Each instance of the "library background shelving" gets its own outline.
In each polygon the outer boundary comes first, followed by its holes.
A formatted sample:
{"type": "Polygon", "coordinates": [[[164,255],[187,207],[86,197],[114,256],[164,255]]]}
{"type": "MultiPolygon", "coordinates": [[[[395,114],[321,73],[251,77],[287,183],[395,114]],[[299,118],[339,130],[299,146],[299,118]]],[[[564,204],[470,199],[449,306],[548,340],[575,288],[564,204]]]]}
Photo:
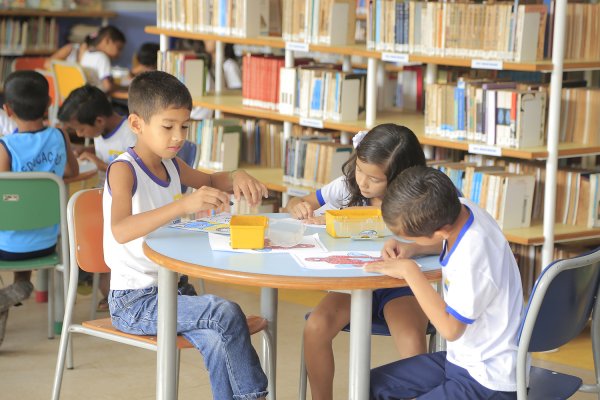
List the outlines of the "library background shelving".
{"type": "MultiPolygon", "coordinates": [[[[368,50],[365,44],[342,46],[332,46],[316,44],[302,44],[303,50],[344,56],[344,70],[350,67],[350,56],[359,56],[368,58],[367,66],[366,115],[358,121],[335,121],[327,120],[315,121],[324,128],[333,129],[352,134],[385,122],[401,123],[414,131],[423,145],[439,147],[527,160],[546,160],[546,184],[544,218],[546,222],[526,228],[507,230],[504,234],[510,242],[531,246],[543,245],[542,265],[547,265],[552,258],[554,242],[570,241],[600,237],[600,229],[590,229],[585,227],[554,224],[554,210],[556,199],[556,179],[558,159],[600,154],[600,147],[573,143],[558,143],[558,132],[560,113],[560,96],[551,97],[548,109],[548,133],[546,146],[520,149],[481,145],[462,140],[452,140],[424,134],[424,116],[417,113],[382,112],[378,114],[375,107],[376,89],[375,75],[382,61],[393,61],[396,56],[406,63],[426,63],[425,84],[434,82],[438,65],[474,68],[482,68],[497,69],[551,73],[551,92],[560,93],[562,86],[562,72],[568,70],[583,70],[587,71],[600,69],[600,60],[563,60],[566,17],[566,0],[558,0],[556,4],[553,55],[553,59],[528,62],[495,61],[466,58],[397,53],[368,50]],[[477,145],[479,150],[472,149],[470,145],[477,145]]],[[[193,104],[223,113],[284,122],[284,137],[288,138],[291,124],[315,123],[293,115],[285,115],[278,112],[244,106],[240,92],[222,92],[222,83],[217,83],[215,93],[195,99],[193,104]]],[[[255,37],[251,38],[222,36],[208,33],[198,33],[150,26],[145,29],[146,33],[161,35],[162,51],[167,49],[167,37],[217,41],[217,55],[215,65],[219,65],[222,60],[222,44],[227,43],[285,49],[286,68],[293,65],[293,48],[299,48],[277,37],[255,37]]],[[[272,190],[284,189],[283,204],[290,185],[283,181],[283,171],[279,168],[271,169],[265,168],[257,169],[249,168],[250,173],[270,184],[272,190]]],[[[315,189],[302,188],[301,193],[315,189]]]]}

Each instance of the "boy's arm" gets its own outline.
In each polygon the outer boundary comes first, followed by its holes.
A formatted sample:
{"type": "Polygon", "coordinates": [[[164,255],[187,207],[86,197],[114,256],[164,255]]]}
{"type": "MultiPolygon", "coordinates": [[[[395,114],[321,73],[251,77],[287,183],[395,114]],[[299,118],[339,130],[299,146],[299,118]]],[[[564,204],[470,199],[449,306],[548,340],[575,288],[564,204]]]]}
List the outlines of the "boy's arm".
{"type": "Polygon", "coordinates": [[[87,151],[83,151],[79,156],[78,159],[81,160],[86,160],[91,162],[94,163],[99,171],[106,171],[108,167],[108,164],[103,161],[92,152],[87,151]]]}
{"type": "Polygon", "coordinates": [[[10,172],[11,170],[10,160],[10,156],[6,148],[3,144],[0,144],[0,172],[10,172]]]}
{"type": "Polygon", "coordinates": [[[375,272],[405,280],[411,289],[414,295],[424,312],[436,329],[446,340],[451,341],[459,339],[463,334],[467,325],[460,321],[446,311],[446,304],[440,295],[435,291],[418,266],[414,261],[407,259],[397,259],[367,264],[364,269],[368,272],[375,272]]]}
{"type": "Polygon", "coordinates": [[[443,244],[441,240],[437,243],[429,245],[422,245],[412,242],[402,242],[393,238],[386,241],[382,250],[382,257],[385,259],[406,259],[424,255],[433,255],[440,254],[442,250],[443,244]]]}
{"type": "Polygon", "coordinates": [[[196,170],[187,165],[185,162],[178,158],[177,160],[180,170],[180,177],[182,184],[198,189],[203,186],[209,186],[228,193],[233,192],[236,199],[243,195],[251,206],[258,205],[262,197],[268,197],[268,191],[263,184],[242,170],[237,170],[230,172],[225,171],[209,174],[196,170]]]}
{"type": "Polygon", "coordinates": [[[60,48],[54,53],[44,62],[44,66],[46,70],[50,70],[51,68],[51,61],[54,60],[65,60],[71,52],[73,47],[73,44],[69,43],[60,48]]]}
{"type": "Polygon", "coordinates": [[[156,209],[138,214],[132,215],[132,194],[134,179],[130,166],[124,162],[117,162],[112,165],[106,178],[109,183],[112,198],[111,211],[111,227],[114,238],[117,242],[122,244],[144,236],[184,214],[221,207],[229,202],[227,194],[206,186],[189,195],[183,196],[183,198],[156,209]]]}
{"type": "Polygon", "coordinates": [[[71,145],[70,139],[66,132],[61,131],[64,138],[66,148],[66,152],[67,160],[64,173],[63,178],[73,177],[79,174],[79,166],[71,145]]]}

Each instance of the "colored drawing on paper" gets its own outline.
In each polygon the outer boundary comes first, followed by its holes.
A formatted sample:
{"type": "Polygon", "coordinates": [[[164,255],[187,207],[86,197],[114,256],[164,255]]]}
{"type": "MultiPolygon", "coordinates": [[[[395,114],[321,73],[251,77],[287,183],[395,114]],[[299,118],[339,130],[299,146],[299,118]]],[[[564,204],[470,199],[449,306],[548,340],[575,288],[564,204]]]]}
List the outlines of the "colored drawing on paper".
{"type": "Polygon", "coordinates": [[[294,255],[299,264],[306,268],[313,269],[345,269],[362,268],[365,264],[382,260],[379,253],[375,251],[349,252],[339,251],[341,252],[333,252],[318,254],[311,254],[310,256],[302,255],[294,255]]]}
{"type": "Polygon", "coordinates": [[[223,235],[230,235],[230,223],[231,215],[227,213],[223,213],[214,216],[206,217],[194,220],[175,223],[169,227],[180,229],[203,232],[208,232],[223,235]]]}

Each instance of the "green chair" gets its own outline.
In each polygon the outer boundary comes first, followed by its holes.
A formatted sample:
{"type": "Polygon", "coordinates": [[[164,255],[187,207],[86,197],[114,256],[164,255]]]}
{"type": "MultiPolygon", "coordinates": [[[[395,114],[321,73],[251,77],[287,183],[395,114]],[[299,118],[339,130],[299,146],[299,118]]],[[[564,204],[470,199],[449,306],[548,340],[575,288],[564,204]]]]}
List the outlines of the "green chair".
{"type": "MultiPolygon", "coordinates": [[[[55,322],[54,301],[58,302],[56,309],[62,310],[64,302],[64,288],[68,287],[68,277],[69,265],[67,233],[66,208],[67,200],[65,185],[61,177],[51,173],[41,172],[25,172],[21,173],[7,172],[0,172],[0,230],[11,230],[16,231],[38,229],[59,224],[61,240],[60,251],[44,257],[18,261],[0,261],[0,270],[15,271],[42,270],[52,269],[48,275],[48,339],[54,338],[54,332],[60,333],[62,322],[55,322]],[[54,288],[54,269],[63,273],[63,288],[54,288]],[[54,298],[57,292],[59,297],[54,298]]],[[[57,317],[62,321],[62,312],[58,311],[57,317]]]]}

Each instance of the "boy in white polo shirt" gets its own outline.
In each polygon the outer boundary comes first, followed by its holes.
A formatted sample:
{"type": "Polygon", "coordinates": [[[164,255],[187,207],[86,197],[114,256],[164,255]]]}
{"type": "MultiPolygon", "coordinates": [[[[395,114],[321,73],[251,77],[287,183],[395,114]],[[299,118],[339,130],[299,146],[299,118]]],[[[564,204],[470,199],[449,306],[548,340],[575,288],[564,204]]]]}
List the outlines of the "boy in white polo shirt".
{"type": "Polygon", "coordinates": [[[371,373],[371,398],[376,399],[488,399],[516,399],[516,370],[517,338],[523,304],[521,280],[514,257],[504,236],[493,218],[469,200],[459,197],[450,179],[440,171],[425,167],[413,167],[402,172],[388,187],[382,206],[383,218],[392,232],[411,241],[409,245],[393,239],[387,242],[382,252],[385,261],[365,265],[365,271],[381,273],[406,280],[423,310],[437,330],[448,341],[447,351],[417,356],[373,369],[371,373]],[[421,254],[431,254],[440,250],[444,296],[440,297],[426,279],[416,263],[408,258],[421,254]]]}

